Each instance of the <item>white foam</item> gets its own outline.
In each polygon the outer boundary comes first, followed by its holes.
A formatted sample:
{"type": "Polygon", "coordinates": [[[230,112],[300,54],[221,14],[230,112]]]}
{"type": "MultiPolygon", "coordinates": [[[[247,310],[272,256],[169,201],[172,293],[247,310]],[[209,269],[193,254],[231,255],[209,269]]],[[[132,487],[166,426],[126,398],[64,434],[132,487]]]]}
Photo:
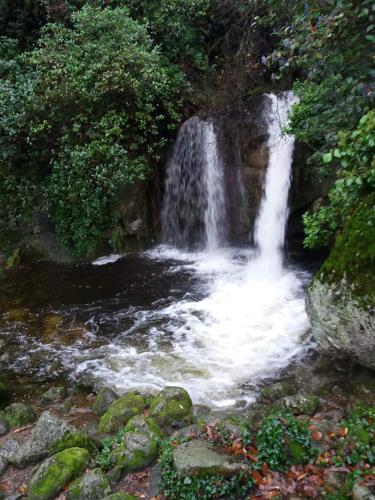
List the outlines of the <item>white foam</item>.
{"type": "Polygon", "coordinates": [[[104,256],[100,257],[93,261],[92,262],[91,264],[97,266],[102,266],[110,263],[114,263],[115,262],[123,257],[123,255],[117,254],[110,254],[112,255],[104,256]]]}

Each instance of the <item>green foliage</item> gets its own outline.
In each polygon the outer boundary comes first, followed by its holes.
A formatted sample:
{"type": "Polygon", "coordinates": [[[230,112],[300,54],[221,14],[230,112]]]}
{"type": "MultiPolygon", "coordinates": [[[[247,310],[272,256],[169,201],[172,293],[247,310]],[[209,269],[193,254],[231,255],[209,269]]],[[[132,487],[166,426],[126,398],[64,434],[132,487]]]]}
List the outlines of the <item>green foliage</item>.
{"type": "Polygon", "coordinates": [[[358,407],[352,412],[347,421],[343,423],[348,429],[348,433],[344,440],[340,443],[337,451],[337,455],[335,459],[336,465],[341,465],[345,463],[349,465],[354,466],[362,462],[364,462],[372,466],[375,466],[375,407],[358,407]]]}
{"type": "Polygon", "coordinates": [[[39,47],[29,54],[10,62],[11,66],[0,85],[0,94],[3,108],[0,123],[3,147],[0,168],[5,181],[1,187],[0,219],[8,228],[25,219],[37,200],[43,200],[52,218],[61,242],[77,254],[94,254],[105,229],[109,235],[116,226],[115,211],[116,195],[120,186],[143,177],[151,164],[157,162],[169,131],[179,118],[180,94],[185,86],[183,73],[176,67],[167,62],[148,35],[146,25],[131,19],[126,8],[102,9],[86,6],[72,16],[70,28],[57,24],[47,25],[43,30],[39,47]]]}
{"type": "Polygon", "coordinates": [[[311,435],[306,424],[294,418],[291,413],[284,411],[277,411],[264,419],[262,427],[259,431],[257,438],[259,454],[258,457],[260,466],[265,461],[273,470],[282,470],[288,465],[295,463],[306,463],[315,458],[317,454],[316,450],[312,446],[311,435]]]}
{"type": "Polygon", "coordinates": [[[96,461],[99,466],[105,470],[109,470],[114,464],[112,463],[111,454],[114,446],[119,445],[123,442],[123,440],[125,433],[125,428],[124,428],[117,432],[115,436],[106,438],[103,439],[101,452],[97,456],[96,461]]]}
{"type": "Polygon", "coordinates": [[[375,112],[371,111],[361,117],[357,128],[350,132],[339,132],[337,146],[329,152],[323,155],[323,162],[335,166],[339,178],[329,194],[329,204],[321,208],[313,214],[305,214],[304,221],[306,234],[305,245],[310,248],[331,245],[337,230],[342,228],[361,198],[375,189],[375,112]]]}
{"type": "Polygon", "coordinates": [[[241,474],[230,478],[226,478],[220,475],[212,475],[180,478],[174,468],[173,463],[173,450],[177,443],[176,440],[170,439],[162,442],[162,452],[159,460],[159,464],[161,468],[161,485],[166,497],[172,500],[197,500],[201,498],[209,499],[218,498],[238,499],[245,495],[253,486],[254,482],[252,478],[241,474]]]}

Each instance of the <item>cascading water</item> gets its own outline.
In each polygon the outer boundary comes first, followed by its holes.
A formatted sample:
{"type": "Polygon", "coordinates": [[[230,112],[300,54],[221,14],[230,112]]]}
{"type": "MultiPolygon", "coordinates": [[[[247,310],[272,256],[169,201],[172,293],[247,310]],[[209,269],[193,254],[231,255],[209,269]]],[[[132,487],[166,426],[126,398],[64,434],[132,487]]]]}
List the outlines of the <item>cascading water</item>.
{"type": "Polygon", "coordinates": [[[268,140],[269,158],[262,200],[258,216],[255,225],[254,240],[259,253],[258,257],[254,263],[260,272],[275,275],[282,273],[282,253],[285,237],[285,231],[288,215],[288,197],[290,184],[294,145],[294,137],[283,133],[283,127],[287,124],[289,111],[298,98],[291,92],[285,92],[278,97],[273,94],[267,95],[271,101],[270,109],[266,115],[268,126],[268,140]]]}
{"type": "Polygon", "coordinates": [[[256,224],[254,249],[218,248],[223,237],[221,230],[225,213],[222,168],[217,151],[213,123],[194,118],[182,125],[168,170],[163,218],[165,240],[177,245],[173,247],[161,246],[145,254],[149,266],[160,266],[150,275],[146,275],[142,296],[135,302],[136,287],[123,299],[117,296],[109,305],[87,305],[89,331],[94,338],[110,330],[111,341],[89,353],[87,349],[71,355],[77,362],[76,376],[94,377],[119,390],[137,389],[155,391],[166,385],[182,385],[190,392],[194,401],[215,406],[231,405],[239,399],[251,402],[259,382],[276,374],[305,352],[303,337],[309,326],[304,304],[304,285],[310,276],[303,271],[282,265],[282,248],[287,217],[287,204],[294,139],[280,133],[295,98],[287,93],[278,97],[271,95],[267,101],[270,156],[262,201],[256,224]],[[189,244],[195,227],[199,228],[201,240],[210,251],[182,251],[176,247],[189,244]],[[169,284],[162,294],[154,283],[159,278],[169,284]],[[149,304],[144,300],[149,286],[156,297],[149,304]]]}
{"type": "Polygon", "coordinates": [[[218,153],[216,137],[212,120],[205,121],[197,117],[193,117],[186,121],[180,128],[171,160],[167,164],[165,195],[162,213],[162,230],[164,242],[180,247],[188,247],[197,242],[207,249],[212,250],[222,245],[225,239],[225,206],[224,183],[222,165],[218,153]]]}

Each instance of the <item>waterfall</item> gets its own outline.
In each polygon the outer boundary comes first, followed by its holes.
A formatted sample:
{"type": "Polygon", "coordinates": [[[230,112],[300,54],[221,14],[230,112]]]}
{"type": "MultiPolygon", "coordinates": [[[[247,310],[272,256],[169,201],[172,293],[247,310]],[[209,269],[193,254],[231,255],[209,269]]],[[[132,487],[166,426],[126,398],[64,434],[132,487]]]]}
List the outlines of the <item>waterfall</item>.
{"type": "Polygon", "coordinates": [[[211,250],[217,248],[225,242],[225,207],[224,178],[222,164],[218,151],[216,136],[212,120],[203,120],[197,117],[192,117],[183,124],[179,130],[172,157],[167,164],[165,191],[162,213],[162,236],[164,242],[179,247],[187,247],[197,244],[211,250]]]}
{"type": "Polygon", "coordinates": [[[262,199],[258,216],[256,220],[254,238],[258,253],[257,264],[262,272],[266,272],[270,275],[278,275],[282,269],[282,249],[284,244],[286,223],[288,216],[288,197],[290,184],[294,145],[294,137],[283,132],[283,128],[287,125],[289,113],[293,104],[297,102],[297,97],[291,92],[285,92],[278,96],[273,94],[267,95],[271,101],[270,109],[266,115],[268,127],[268,138],[269,158],[262,199]]]}

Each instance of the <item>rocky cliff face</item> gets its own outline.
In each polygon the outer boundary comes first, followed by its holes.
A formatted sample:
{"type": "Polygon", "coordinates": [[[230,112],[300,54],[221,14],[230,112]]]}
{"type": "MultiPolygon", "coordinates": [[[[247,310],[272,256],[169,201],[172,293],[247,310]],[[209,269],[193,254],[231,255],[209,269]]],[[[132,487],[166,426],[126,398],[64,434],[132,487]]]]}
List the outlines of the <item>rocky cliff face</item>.
{"type": "Polygon", "coordinates": [[[346,225],[342,233],[337,239],[330,256],[314,279],[308,290],[307,299],[307,309],[311,321],[313,334],[322,350],[336,357],[346,357],[375,370],[375,195],[371,194],[356,211],[346,225]]]}

